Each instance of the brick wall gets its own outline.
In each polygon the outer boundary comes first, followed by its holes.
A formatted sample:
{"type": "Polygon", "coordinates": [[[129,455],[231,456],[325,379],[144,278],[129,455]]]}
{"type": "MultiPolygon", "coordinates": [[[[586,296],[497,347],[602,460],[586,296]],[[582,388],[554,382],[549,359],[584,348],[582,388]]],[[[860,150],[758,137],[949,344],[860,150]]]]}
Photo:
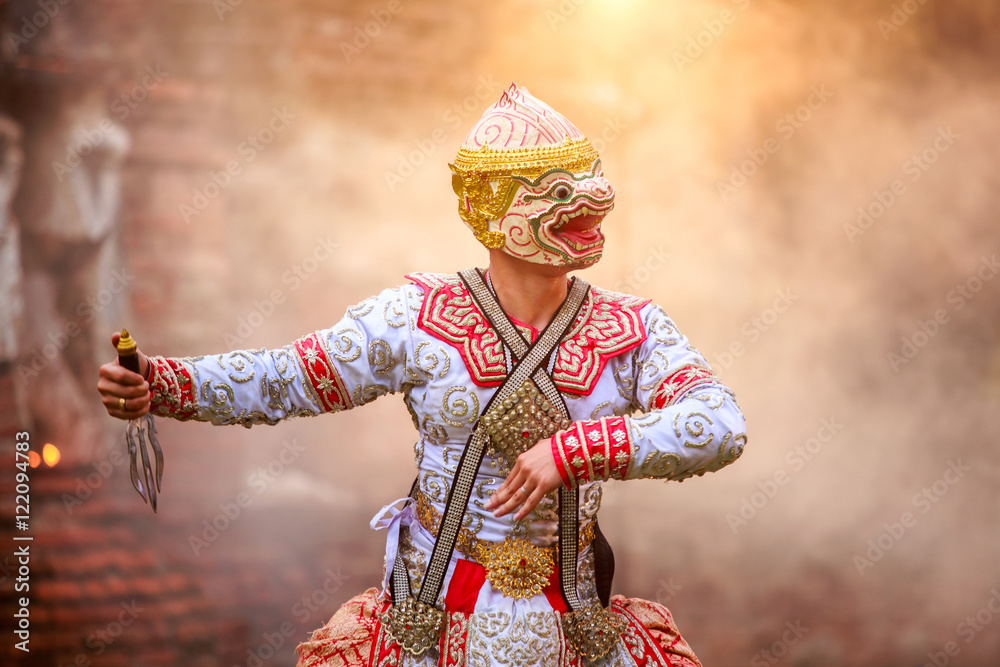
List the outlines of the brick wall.
{"type": "MultiPolygon", "coordinates": [[[[25,46],[4,56],[0,88],[10,93],[5,110],[27,129],[26,148],[45,140],[46,125],[37,120],[40,107],[51,113],[61,88],[91,88],[106,96],[108,116],[128,129],[132,145],[122,169],[122,205],[117,238],[126,271],[134,276],[119,310],[144,349],[173,355],[218,350],[248,293],[233,268],[256,260],[239,252],[240,228],[268,223],[234,218],[232,196],[245,184],[222,190],[187,220],[182,209],[235,157],[233,148],[262,125],[276,98],[325,109],[337,123],[391,126],[393,115],[379,116],[378,109],[450,94],[454,79],[441,73],[470,67],[460,48],[444,58],[435,35],[454,32],[456,20],[470,27],[476,8],[468,2],[464,14],[436,4],[407,6],[351,64],[338,45],[385,8],[380,3],[243,3],[220,18],[210,4],[160,3],[141,7],[130,2],[65,4],[25,46]]],[[[173,665],[294,664],[293,647],[326,621],[339,604],[380,577],[381,553],[362,516],[348,508],[263,497],[234,520],[223,516],[246,483],[239,471],[254,442],[264,442],[261,462],[278,444],[273,435],[166,423],[160,429],[166,460],[159,514],[154,516],[129,485],[122,423],[103,418],[101,437],[81,439],[72,417],[57,409],[35,408],[24,420],[14,408],[14,390],[38,394],[41,380],[21,381],[13,365],[0,373],[0,418],[4,453],[0,484],[13,488],[13,435],[22,428],[33,434],[35,449],[54,434],[65,433],[60,464],[31,470],[31,653],[21,654],[5,641],[2,659],[25,665],[173,665]],[[213,541],[210,523],[227,526],[213,541]]],[[[46,204],[41,189],[19,194],[22,228],[29,229],[46,204]]],[[[5,23],[16,30],[38,10],[35,2],[6,3],[5,23]]],[[[93,414],[101,415],[92,377],[77,378],[93,414]]],[[[4,587],[12,586],[17,567],[8,557],[0,571],[4,587]]],[[[13,515],[13,498],[4,493],[0,511],[13,515]]],[[[10,619],[14,600],[5,595],[0,613],[10,619]]],[[[463,33],[465,55],[477,39],[471,29],[463,33]]],[[[94,364],[108,361],[110,348],[97,348],[94,364]]],[[[36,174],[47,177],[47,165],[32,164],[36,174]]],[[[5,521],[0,537],[9,544],[10,527],[5,521]]],[[[315,289],[337,290],[338,284],[316,285],[315,289]]]]}

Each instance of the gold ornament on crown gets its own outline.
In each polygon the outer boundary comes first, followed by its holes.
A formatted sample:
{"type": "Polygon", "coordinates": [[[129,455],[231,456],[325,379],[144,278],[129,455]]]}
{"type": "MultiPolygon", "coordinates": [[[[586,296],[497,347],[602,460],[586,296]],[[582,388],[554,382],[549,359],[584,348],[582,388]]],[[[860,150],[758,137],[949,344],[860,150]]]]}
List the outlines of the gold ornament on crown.
{"type": "Polygon", "coordinates": [[[453,172],[452,185],[459,198],[459,215],[473,231],[476,238],[488,248],[501,248],[505,241],[503,232],[489,232],[488,222],[502,217],[512,202],[515,189],[514,176],[534,180],[550,170],[558,169],[573,173],[589,170],[600,156],[587,138],[571,139],[567,136],[561,145],[507,150],[494,150],[485,144],[477,149],[461,148],[453,164],[449,165],[453,172]]]}

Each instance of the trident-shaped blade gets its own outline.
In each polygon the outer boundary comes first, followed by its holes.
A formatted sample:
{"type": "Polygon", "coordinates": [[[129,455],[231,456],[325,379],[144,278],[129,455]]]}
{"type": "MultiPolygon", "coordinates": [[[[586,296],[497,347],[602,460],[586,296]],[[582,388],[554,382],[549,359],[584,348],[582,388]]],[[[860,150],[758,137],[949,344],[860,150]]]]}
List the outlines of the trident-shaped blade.
{"type": "Polygon", "coordinates": [[[161,486],[163,463],[163,455],[156,436],[155,422],[149,413],[142,417],[128,422],[126,437],[130,458],[130,477],[134,487],[144,501],[150,503],[155,514],[157,508],[157,494],[161,486]],[[156,466],[155,474],[152,468],[146,448],[146,441],[152,447],[156,466]],[[142,464],[142,475],[139,474],[137,455],[141,456],[142,464]]]}

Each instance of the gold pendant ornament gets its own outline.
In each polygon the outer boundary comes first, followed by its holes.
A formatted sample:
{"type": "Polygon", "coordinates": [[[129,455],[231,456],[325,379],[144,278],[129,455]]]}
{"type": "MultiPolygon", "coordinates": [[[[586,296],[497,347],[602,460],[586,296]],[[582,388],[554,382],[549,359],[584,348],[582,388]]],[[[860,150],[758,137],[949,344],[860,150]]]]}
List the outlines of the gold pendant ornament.
{"type": "Polygon", "coordinates": [[[438,644],[445,627],[446,613],[411,597],[406,597],[401,602],[396,603],[379,618],[395,641],[406,651],[417,657],[438,644]]]}
{"type": "Polygon", "coordinates": [[[479,541],[477,559],[487,570],[487,578],[492,587],[507,597],[518,599],[530,598],[541,593],[547,584],[554,569],[553,550],[535,546],[525,537],[507,537],[501,543],[479,541]]]}
{"type": "Polygon", "coordinates": [[[572,422],[561,413],[538,389],[529,378],[508,398],[488,411],[482,418],[482,424],[490,438],[489,454],[494,455],[499,454],[508,472],[519,455],[541,440],[549,438],[557,432],[571,426],[572,422]]]}
{"type": "Polygon", "coordinates": [[[562,614],[561,620],[565,636],[581,656],[587,660],[595,660],[607,654],[619,639],[626,626],[626,620],[609,609],[601,607],[598,602],[591,606],[577,611],[562,614]]]}

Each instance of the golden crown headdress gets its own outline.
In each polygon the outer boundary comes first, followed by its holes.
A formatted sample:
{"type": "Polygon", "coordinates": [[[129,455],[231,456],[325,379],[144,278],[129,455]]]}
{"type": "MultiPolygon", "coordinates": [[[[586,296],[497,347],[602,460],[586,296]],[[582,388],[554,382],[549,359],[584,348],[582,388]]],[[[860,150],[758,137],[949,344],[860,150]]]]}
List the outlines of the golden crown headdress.
{"type": "Polygon", "coordinates": [[[504,233],[488,231],[488,223],[503,216],[511,204],[516,187],[515,177],[533,181],[549,171],[559,169],[574,173],[589,170],[598,158],[597,151],[575,126],[543,102],[533,97],[524,89],[512,84],[503,94],[498,102],[489,108],[470,133],[453,163],[449,165],[453,173],[452,186],[459,199],[459,215],[472,230],[476,238],[488,248],[501,248],[504,244],[504,233]],[[535,145],[523,148],[494,149],[489,144],[535,145]]]}

